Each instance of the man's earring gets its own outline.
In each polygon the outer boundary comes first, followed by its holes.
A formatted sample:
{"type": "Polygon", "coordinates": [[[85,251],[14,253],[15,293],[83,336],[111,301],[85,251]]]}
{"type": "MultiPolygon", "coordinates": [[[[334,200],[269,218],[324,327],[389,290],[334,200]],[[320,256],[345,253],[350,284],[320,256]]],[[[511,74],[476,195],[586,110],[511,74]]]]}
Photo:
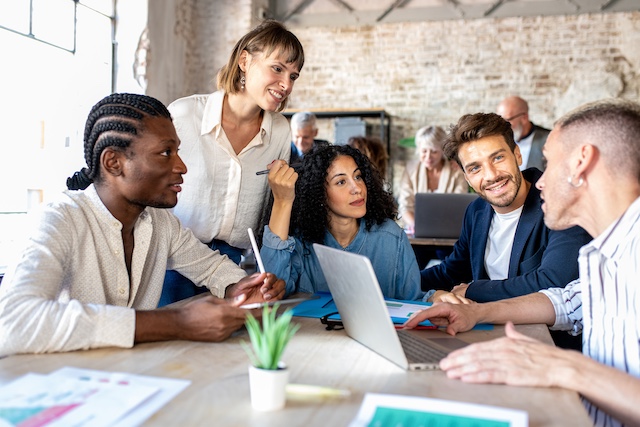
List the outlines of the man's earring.
{"type": "Polygon", "coordinates": [[[573,180],[571,176],[568,176],[567,181],[572,187],[577,188],[581,187],[584,181],[582,177],[580,177],[577,185],[573,183],[573,180]]]}

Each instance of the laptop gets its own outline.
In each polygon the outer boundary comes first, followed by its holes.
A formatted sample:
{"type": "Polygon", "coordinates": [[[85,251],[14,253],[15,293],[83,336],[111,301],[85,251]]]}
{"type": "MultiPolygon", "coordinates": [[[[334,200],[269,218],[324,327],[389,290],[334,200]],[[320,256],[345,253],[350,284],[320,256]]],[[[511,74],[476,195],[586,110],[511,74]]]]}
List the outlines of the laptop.
{"type": "Polygon", "coordinates": [[[430,370],[439,369],[439,361],[453,350],[464,347],[467,343],[440,331],[396,330],[392,321],[370,260],[364,256],[339,250],[318,244],[313,244],[315,251],[347,334],[353,339],[406,370],[430,370]]]}
{"type": "Polygon", "coordinates": [[[468,205],[478,198],[477,194],[471,193],[416,193],[415,198],[415,238],[437,238],[458,239],[460,235],[465,212],[468,205]]]}

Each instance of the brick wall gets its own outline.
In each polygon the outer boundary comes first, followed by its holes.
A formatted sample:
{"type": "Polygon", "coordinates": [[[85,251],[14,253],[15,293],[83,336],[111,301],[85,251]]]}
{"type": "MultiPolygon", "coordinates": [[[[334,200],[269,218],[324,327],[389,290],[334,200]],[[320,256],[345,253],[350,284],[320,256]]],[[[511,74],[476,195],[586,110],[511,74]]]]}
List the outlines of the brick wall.
{"type": "Polygon", "coordinates": [[[149,2],[149,26],[150,52],[149,57],[147,94],[169,103],[178,98],[197,93],[210,93],[216,89],[215,78],[218,71],[227,61],[236,42],[258,22],[258,9],[266,6],[267,0],[154,0],[149,2]]]}
{"type": "Polygon", "coordinates": [[[640,67],[640,12],[610,14],[481,20],[391,24],[365,27],[329,28],[292,28],[305,47],[306,62],[301,77],[296,84],[290,106],[294,108],[384,108],[394,116],[394,123],[403,130],[404,137],[411,136],[421,126],[428,124],[446,125],[468,112],[493,111],[500,100],[508,94],[518,94],[529,101],[532,119],[549,127],[560,114],[586,101],[607,96],[619,96],[638,99],[640,82],[638,75],[640,67]]]}
{"type": "MultiPolygon", "coordinates": [[[[392,157],[398,161],[394,170],[396,182],[404,166],[402,160],[413,156],[413,150],[397,148],[397,139],[413,136],[419,127],[429,124],[447,126],[465,113],[492,111],[503,97],[516,93],[529,101],[532,121],[550,128],[555,119],[572,108],[588,101],[606,97],[624,97],[636,100],[640,99],[640,12],[600,14],[388,24],[375,26],[331,28],[324,27],[290,28],[299,38],[305,48],[305,66],[295,87],[290,107],[304,109],[341,108],[383,108],[393,116],[392,157]]],[[[321,127],[321,137],[332,140],[332,123],[326,121],[321,127]]]]}
{"type": "MultiPolygon", "coordinates": [[[[393,116],[392,143],[392,158],[401,160],[413,156],[413,150],[399,149],[396,143],[401,138],[413,136],[418,128],[427,124],[447,126],[464,113],[495,110],[497,104],[505,95],[518,94],[529,101],[531,118],[536,123],[550,127],[555,119],[568,110],[587,101],[612,96],[638,100],[640,92],[640,12],[619,13],[385,24],[355,27],[289,27],[299,38],[305,48],[306,62],[291,98],[290,107],[302,109],[383,108],[393,116]]],[[[165,28],[164,40],[186,45],[184,57],[173,57],[170,50],[152,46],[151,68],[161,66],[185,67],[179,82],[160,78],[153,84],[151,71],[148,93],[165,101],[193,93],[212,92],[215,73],[226,60],[236,40],[257,22],[256,8],[267,4],[267,0],[174,0],[163,0],[179,11],[177,23],[172,32],[165,28]]],[[[333,121],[327,120],[320,124],[320,138],[333,139],[333,121]]],[[[163,1],[154,0],[149,8],[158,7],[163,1]]]]}

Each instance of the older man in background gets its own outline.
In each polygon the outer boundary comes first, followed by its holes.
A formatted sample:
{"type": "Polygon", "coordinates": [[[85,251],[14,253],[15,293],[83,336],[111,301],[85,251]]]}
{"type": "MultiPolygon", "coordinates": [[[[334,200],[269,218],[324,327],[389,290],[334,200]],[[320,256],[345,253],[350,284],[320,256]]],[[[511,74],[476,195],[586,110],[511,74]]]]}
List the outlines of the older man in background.
{"type": "Polygon", "coordinates": [[[535,167],[542,171],[545,171],[545,163],[543,159],[542,150],[550,131],[549,130],[536,125],[530,121],[528,103],[523,99],[517,96],[509,96],[500,102],[497,108],[497,113],[510,123],[514,134],[514,138],[519,147],[523,160],[520,169],[523,170],[531,167],[535,167]]]}
{"type": "Polygon", "coordinates": [[[310,112],[299,112],[292,115],[290,124],[292,136],[290,164],[299,163],[305,155],[318,144],[328,145],[328,141],[315,139],[318,133],[318,129],[316,123],[316,116],[310,112]]]}

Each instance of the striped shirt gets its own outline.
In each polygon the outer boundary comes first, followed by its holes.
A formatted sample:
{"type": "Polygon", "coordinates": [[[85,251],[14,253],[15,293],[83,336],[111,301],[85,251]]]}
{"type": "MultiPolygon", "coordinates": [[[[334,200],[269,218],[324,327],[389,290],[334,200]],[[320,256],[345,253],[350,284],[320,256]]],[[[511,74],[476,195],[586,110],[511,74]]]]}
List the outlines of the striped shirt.
{"type": "MultiPolygon", "coordinates": [[[[635,377],[640,379],[640,287],[638,283],[640,276],[640,198],[638,198],[621,217],[590,243],[581,248],[579,257],[580,279],[571,283],[565,288],[554,288],[542,291],[552,300],[556,313],[556,322],[552,328],[558,330],[570,330],[574,333],[583,332],[583,353],[600,363],[620,369],[635,377]]],[[[585,399],[585,405],[596,426],[622,426],[622,424],[585,399]]]]}

